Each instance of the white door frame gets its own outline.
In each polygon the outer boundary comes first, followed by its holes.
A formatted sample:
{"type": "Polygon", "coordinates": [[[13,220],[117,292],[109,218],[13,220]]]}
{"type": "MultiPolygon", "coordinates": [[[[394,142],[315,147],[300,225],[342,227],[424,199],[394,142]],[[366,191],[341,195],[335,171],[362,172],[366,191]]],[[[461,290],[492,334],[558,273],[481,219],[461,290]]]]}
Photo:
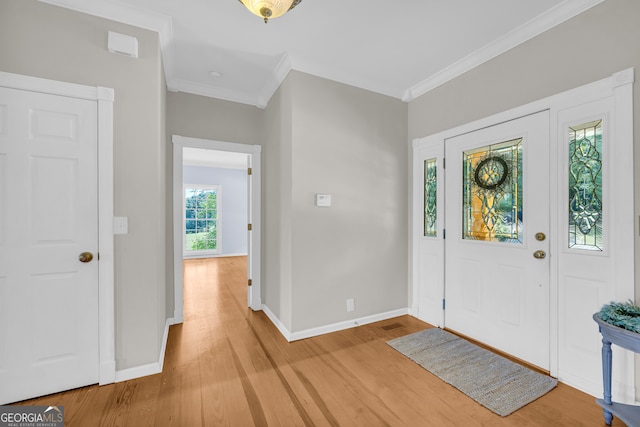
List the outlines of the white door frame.
{"type": "MultiPolygon", "coordinates": [[[[441,301],[432,301],[429,311],[420,308],[419,304],[424,304],[425,296],[421,294],[421,284],[436,287],[429,292],[436,298],[444,298],[445,293],[444,272],[444,263],[435,262],[427,268],[421,265],[421,249],[424,238],[420,232],[422,225],[422,192],[421,161],[418,157],[428,147],[443,144],[446,139],[545,110],[550,110],[550,144],[552,154],[559,143],[559,128],[558,115],[560,111],[607,97],[614,97],[616,138],[628,146],[633,143],[633,116],[632,112],[634,69],[630,68],[614,74],[610,77],[540,100],[432,135],[413,140],[413,153],[411,181],[412,195],[410,199],[412,216],[410,238],[412,246],[411,269],[412,278],[411,287],[412,303],[410,309],[412,315],[437,326],[444,326],[445,315],[432,307],[440,306],[441,301]],[[438,284],[434,278],[442,278],[438,284]]],[[[551,233],[550,321],[550,372],[552,376],[558,376],[559,285],[557,276],[558,262],[560,239],[556,237],[559,231],[557,216],[552,214],[559,210],[558,177],[552,173],[550,189],[551,233]]],[[[634,296],[635,271],[634,246],[634,233],[631,231],[615,242],[616,264],[620,268],[616,271],[614,295],[617,301],[624,301],[634,296]]],[[[620,205],[612,221],[622,224],[634,225],[634,200],[627,195],[633,194],[633,180],[621,182],[614,177],[614,182],[619,186],[615,192],[628,196],[620,205]]],[[[617,172],[633,170],[633,155],[618,154],[617,172]]],[[[558,171],[557,156],[551,155],[549,168],[553,171],[558,171]]],[[[438,206],[441,202],[440,194],[444,194],[444,183],[438,182],[438,206]]],[[[628,372],[633,372],[632,359],[627,358],[628,372]]]]}
{"type": "Polygon", "coordinates": [[[248,277],[251,281],[251,285],[248,289],[248,306],[254,310],[262,310],[260,274],[261,276],[261,256],[260,252],[261,244],[260,236],[261,230],[260,214],[261,210],[261,146],[202,139],[173,135],[173,219],[174,255],[174,309],[173,324],[182,323],[184,318],[183,307],[183,261],[182,232],[183,224],[182,220],[183,204],[183,148],[187,147],[243,153],[249,155],[252,172],[250,179],[250,208],[248,214],[252,228],[249,234],[249,243],[248,247],[250,264],[248,268],[248,277]]]}
{"type": "Polygon", "coordinates": [[[114,244],[113,231],[113,112],[114,90],[106,87],[81,85],[3,72],[0,72],[0,86],[8,88],[89,100],[97,102],[98,185],[98,240],[99,262],[98,274],[99,298],[98,306],[99,326],[99,384],[103,385],[115,382],[116,363],[115,358],[114,244]]]}

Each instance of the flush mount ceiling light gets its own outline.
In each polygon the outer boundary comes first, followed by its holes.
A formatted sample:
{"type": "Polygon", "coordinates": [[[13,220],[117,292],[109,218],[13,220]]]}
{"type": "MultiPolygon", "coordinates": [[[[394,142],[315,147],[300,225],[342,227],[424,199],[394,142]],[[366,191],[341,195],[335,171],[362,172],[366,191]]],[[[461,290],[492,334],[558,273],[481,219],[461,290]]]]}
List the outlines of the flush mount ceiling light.
{"type": "Polygon", "coordinates": [[[239,0],[242,4],[254,14],[263,18],[265,23],[267,23],[269,19],[276,18],[283,15],[288,11],[292,9],[303,0],[239,0]]]}

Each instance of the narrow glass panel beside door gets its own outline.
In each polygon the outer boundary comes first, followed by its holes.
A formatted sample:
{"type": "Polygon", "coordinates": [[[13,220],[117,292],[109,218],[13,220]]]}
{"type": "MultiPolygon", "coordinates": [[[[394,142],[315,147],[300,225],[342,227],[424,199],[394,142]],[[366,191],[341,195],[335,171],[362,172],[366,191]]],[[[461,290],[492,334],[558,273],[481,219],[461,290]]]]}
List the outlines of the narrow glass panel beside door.
{"type": "Polygon", "coordinates": [[[568,247],[574,249],[583,249],[597,251],[603,251],[602,160],[602,120],[596,120],[576,126],[569,127],[569,238],[568,247]]]}
{"type": "Polygon", "coordinates": [[[523,237],[522,144],[523,138],[515,139],[463,152],[463,239],[497,242],[522,243],[523,237]]]}
{"type": "Polygon", "coordinates": [[[424,161],[424,236],[431,237],[437,237],[437,158],[432,158],[424,161]]]}

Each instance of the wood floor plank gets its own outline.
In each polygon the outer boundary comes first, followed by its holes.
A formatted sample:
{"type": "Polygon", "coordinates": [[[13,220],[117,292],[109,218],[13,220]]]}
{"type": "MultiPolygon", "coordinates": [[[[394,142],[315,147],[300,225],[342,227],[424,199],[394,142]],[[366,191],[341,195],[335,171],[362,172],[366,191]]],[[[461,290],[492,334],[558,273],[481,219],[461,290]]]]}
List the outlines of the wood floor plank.
{"type": "MultiPolygon", "coordinates": [[[[602,411],[592,397],[563,384],[534,402],[506,417],[496,415],[419,366],[386,344],[389,340],[432,327],[410,316],[403,316],[334,333],[288,343],[263,312],[254,312],[247,307],[246,256],[184,261],[184,323],[170,328],[162,374],[104,386],[92,386],[18,403],[28,405],[60,405],[65,407],[66,427],[105,426],[176,426],[180,427],[243,426],[491,426],[604,426],[602,411]]],[[[614,427],[624,426],[616,417],[614,427]]]]}

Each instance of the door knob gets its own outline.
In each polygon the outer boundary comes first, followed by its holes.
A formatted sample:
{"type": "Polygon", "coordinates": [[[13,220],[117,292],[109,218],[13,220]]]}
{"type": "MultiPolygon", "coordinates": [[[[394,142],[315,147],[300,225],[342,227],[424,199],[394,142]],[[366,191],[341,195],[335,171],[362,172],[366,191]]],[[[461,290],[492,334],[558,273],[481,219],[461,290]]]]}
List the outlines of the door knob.
{"type": "Polygon", "coordinates": [[[546,257],[546,253],[544,251],[540,250],[533,252],[533,254],[534,258],[539,259],[543,259],[546,257]]]}
{"type": "Polygon", "coordinates": [[[93,260],[93,254],[89,252],[81,252],[83,253],[79,254],[78,259],[80,262],[87,263],[93,260]]]}
{"type": "Polygon", "coordinates": [[[540,232],[539,232],[535,234],[535,236],[536,240],[540,241],[544,241],[546,239],[546,235],[544,233],[540,232]]]}

